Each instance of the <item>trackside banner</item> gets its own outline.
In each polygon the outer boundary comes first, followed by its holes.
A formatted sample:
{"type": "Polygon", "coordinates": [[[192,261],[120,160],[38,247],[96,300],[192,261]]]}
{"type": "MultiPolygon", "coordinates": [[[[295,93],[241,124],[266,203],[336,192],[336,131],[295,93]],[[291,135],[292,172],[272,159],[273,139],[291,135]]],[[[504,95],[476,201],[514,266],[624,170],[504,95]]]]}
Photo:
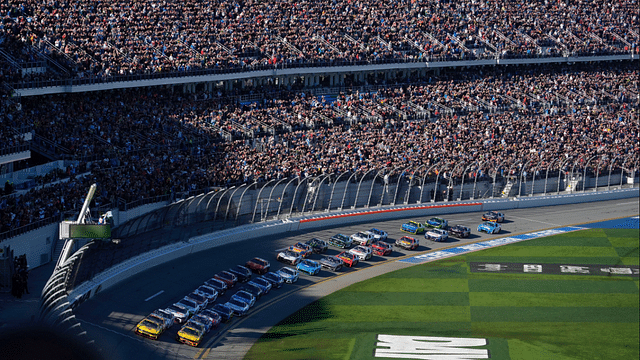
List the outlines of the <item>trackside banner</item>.
{"type": "Polygon", "coordinates": [[[437,251],[405,259],[398,261],[408,263],[421,263],[428,262],[485,249],[504,245],[532,239],[544,237],[580,230],[587,229],[583,227],[568,226],[555,229],[546,230],[525,234],[475,243],[437,251]]]}

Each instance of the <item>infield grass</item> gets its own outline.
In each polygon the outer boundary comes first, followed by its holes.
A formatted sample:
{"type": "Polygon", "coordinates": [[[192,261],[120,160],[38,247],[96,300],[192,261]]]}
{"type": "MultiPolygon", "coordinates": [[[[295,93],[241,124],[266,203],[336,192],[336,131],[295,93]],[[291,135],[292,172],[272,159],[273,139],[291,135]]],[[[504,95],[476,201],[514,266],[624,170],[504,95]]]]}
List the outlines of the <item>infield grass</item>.
{"type": "Polygon", "coordinates": [[[566,360],[573,359],[639,359],[639,277],[551,274],[484,273],[470,271],[470,262],[565,264],[638,265],[639,230],[589,229],[485,250],[425,264],[417,265],[360,282],[323,298],[302,309],[268,331],[248,352],[245,359],[380,359],[374,357],[378,335],[434,336],[487,339],[490,358],[519,360],[550,359],[566,360]]]}

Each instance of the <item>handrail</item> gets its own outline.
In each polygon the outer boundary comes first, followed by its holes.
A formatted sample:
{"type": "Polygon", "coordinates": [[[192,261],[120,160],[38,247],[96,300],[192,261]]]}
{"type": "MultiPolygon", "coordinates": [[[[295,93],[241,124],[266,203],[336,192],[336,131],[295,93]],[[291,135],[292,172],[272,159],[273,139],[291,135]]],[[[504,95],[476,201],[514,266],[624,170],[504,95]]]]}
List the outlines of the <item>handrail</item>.
{"type": "Polygon", "coordinates": [[[338,48],[331,44],[323,38],[318,36],[313,35],[312,39],[317,41],[326,46],[330,48],[336,52],[341,55],[343,55],[343,52],[338,49],[338,48]]]}
{"type": "Polygon", "coordinates": [[[51,217],[39,220],[17,228],[14,228],[8,231],[0,233],[0,242],[27,232],[33,230],[40,228],[44,226],[49,225],[54,223],[58,223],[63,220],[63,215],[61,214],[57,217],[51,217]]]}
{"type": "Polygon", "coordinates": [[[466,52],[470,52],[470,51],[458,37],[452,34],[448,33],[447,32],[447,36],[456,43],[456,45],[466,52]]]}
{"type": "Polygon", "coordinates": [[[19,145],[8,147],[6,147],[0,148],[0,156],[10,155],[13,154],[29,150],[31,145],[27,144],[22,144],[24,145],[19,145]]]}
{"type": "Polygon", "coordinates": [[[507,37],[501,32],[497,30],[494,30],[494,34],[495,34],[499,37],[504,41],[515,47],[517,47],[517,45],[514,41],[507,37]]]}
{"type": "Polygon", "coordinates": [[[69,71],[55,60],[46,54],[40,51],[32,45],[31,48],[34,52],[36,52],[37,56],[43,58],[46,64],[46,62],[50,63],[63,72],[65,76],[69,76],[71,75],[69,71]]]}
{"type": "Polygon", "coordinates": [[[290,43],[289,42],[286,38],[283,38],[277,35],[274,38],[286,46],[286,47],[295,52],[299,54],[297,55],[303,55],[304,57],[304,53],[299,49],[295,46],[290,43]]]}
{"type": "Polygon", "coordinates": [[[366,48],[361,42],[346,34],[345,34],[342,36],[351,42],[355,43],[361,50],[366,50],[366,48]]]}
{"type": "Polygon", "coordinates": [[[430,33],[426,31],[422,31],[423,35],[430,39],[433,42],[439,45],[444,48],[445,46],[442,42],[430,33]]]}
{"type": "Polygon", "coordinates": [[[621,36],[611,30],[606,31],[608,32],[614,36],[617,39],[622,42],[629,47],[632,47],[632,44],[630,43],[625,39],[621,36]]]}

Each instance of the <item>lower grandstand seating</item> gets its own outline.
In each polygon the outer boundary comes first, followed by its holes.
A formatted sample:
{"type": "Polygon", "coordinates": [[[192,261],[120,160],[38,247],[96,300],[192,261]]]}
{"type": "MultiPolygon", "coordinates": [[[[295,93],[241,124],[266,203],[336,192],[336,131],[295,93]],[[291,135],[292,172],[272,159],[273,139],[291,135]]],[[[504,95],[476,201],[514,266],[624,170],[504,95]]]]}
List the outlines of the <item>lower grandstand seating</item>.
{"type": "MultiPolygon", "coordinates": [[[[144,88],[82,94],[49,95],[23,98],[21,111],[12,111],[12,123],[33,127],[36,137],[55,145],[56,156],[75,162],[63,175],[69,182],[48,185],[52,177],[38,179],[40,186],[25,192],[0,198],[0,216],[3,233],[47,218],[57,222],[64,211],[78,212],[89,184],[98,183],[95,205],[107,207],[138,200],[187,192],[198,192],[210,187],[296,176],[311,176],[325,173],[426,165],[478,162],[479,171],[487,175],[499,165],[506,170],[518,171],[529,161],[557,169],[564,159],[597,156],[603,159],[590,165],[605,169],[622,166],[625,159],[638,153],[638,73],[634,62],[569,65],[505,67],[447,71],[421,79],[371,89],[356,87],[333,96],[314,95],[306,90],[262,94],[260,100],[246,103],[219,99],[217,94],[183,94],[164,88],[144,88]]],[[[452,175],[460,178],[462,168],[452,175]]]]}

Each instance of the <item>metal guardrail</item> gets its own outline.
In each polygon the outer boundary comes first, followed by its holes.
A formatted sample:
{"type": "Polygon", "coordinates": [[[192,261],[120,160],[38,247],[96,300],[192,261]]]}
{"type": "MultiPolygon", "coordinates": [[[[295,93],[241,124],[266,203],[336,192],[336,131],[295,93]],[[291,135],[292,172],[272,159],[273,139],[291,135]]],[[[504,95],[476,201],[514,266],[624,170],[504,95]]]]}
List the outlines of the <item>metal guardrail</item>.
{"type": "Polygon", "coordinates": [[[30,149],[30,145],[28,144],[25,144],[21,145],[16,145],[16,146],[0,148],[0,156],[3,156],[15,154],[20,152],[29,151],[30,149]]]}
{"type": "Polygon", "coordinates": [[[0,233],[0,242],[36,229],[55,223],[60,223],[63,219],[62,213],[59,217],[51,217],[43,219],[36,221],[24,226],[16,228],[11,229],[5,232],[0,233]]]}

